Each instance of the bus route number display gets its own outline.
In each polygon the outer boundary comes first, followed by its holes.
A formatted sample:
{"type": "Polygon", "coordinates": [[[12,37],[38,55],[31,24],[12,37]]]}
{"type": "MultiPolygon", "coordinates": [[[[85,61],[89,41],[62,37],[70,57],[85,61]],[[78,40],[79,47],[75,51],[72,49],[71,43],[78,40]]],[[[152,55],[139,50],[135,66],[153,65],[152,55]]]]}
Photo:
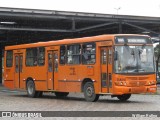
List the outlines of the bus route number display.
{"type": "Polygon", "coordinates": [[[118,37],[115,39],[115,43],[118,44],[128,44],[126,43],[131,44],[148,44],[146,43],[151,44],[152,43],[150,39],[146,37],[142,37],[144,38],[140,37],[142,38],[134,37],[128,38],[118,37]]]}

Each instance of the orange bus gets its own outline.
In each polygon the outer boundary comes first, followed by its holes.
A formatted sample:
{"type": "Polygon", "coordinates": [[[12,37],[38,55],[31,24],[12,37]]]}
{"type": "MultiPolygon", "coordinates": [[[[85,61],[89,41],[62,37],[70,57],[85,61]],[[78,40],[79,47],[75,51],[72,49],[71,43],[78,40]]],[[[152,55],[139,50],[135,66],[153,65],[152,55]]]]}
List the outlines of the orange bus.
{"type": "Polygon", "coordinates": [[[29,44],[25,44],[5,47],[4,68],[4,86],[11,89],[22,89],[27,90],[28,97],[38,97],[42,96],[43,92],[54,92],[57,97],[65,97],[71,92],[83,92],[84,96],[87,101],[97,101],[100,95],[111,95],[111,97],[117,97],[119,100],[124,101],[128,100],[132,94],[145,93],[155,93],[157,88],[156,85],[156,78],[154,58],[154,51],[152,42],[150,37],[145,35],[117,34],[115,35],[101,35],[97,36],[80,38],[59,40],[55,41],[41,42],[29,44]]]}

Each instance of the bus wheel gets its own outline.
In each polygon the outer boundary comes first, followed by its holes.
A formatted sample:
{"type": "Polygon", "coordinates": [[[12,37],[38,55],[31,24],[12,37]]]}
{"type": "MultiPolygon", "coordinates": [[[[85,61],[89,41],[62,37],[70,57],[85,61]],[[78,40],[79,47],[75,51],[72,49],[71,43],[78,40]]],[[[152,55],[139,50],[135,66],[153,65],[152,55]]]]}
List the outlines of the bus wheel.
{"type": "Polygon", "coordinates": [[[84,88],[83,92],[84,90],[84,94],[86,101],[93,102],[97,101],[99,99],[99,95],[97,94],[95,94],[95,92],[94,87],[92,82],[87,82],[86,84],[85,82],[84,88]]]}
{"type": "Polygon", "coordinates": [[[122,95],[118,95],[117,98],[121,101],[127,101],[131,96],[131,94],[124,94],[122,95]]]}
{"type": "Polygon", "coordinates": [[[35,89],[35,85],[33,81],[31,80],[30,79],[27,83],[27,92],[28,96],[33,98],[36,97],[37,97],[38,93],[35,89]]]}
{"type": "Polygon", "coordinates": [[[58,97],[67,97],[69,93],[70,92],[55,92],[55,95],[58,97]]]}

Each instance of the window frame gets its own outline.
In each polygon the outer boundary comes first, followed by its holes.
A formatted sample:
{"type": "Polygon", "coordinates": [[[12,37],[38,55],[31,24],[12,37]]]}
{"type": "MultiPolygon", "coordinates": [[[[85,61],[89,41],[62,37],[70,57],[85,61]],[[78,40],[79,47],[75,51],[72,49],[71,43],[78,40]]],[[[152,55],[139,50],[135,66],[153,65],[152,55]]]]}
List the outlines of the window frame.
{"type": "Polygon", "coordinates": [[[45,47],[37,47],[37,65],[40,66],[44,66],[45,64],[45,56],[46,50],[45,52],[45,47]],[[39,60],[43,60],[44,61],[42,65],[41,63],[40,65],[39,60]],[[40,48],[43,48],[44,49],[43,52],[40,52],[40,48]],[[43,59],[41,58],[40,53],[43,53],[43,57],[42,55],[43,59]]]}
{"type": "MultiPolygon", "coordinates": [[[[26,48],[26,54],[25,61],[25,65],[28,67],[34,67],[38,65],[38,63],[35,64],[34,66],[34,62],[36,61],[37,63],[37,51],[37,47],[32,47],[34,48],[26,48]],[[35,51],[36,55],[35,57],[33,53],[33,55],[34,56],[30,57],[27,56],[27,50],[29,50],[30,49],[36,49],[36,53],[35,51]],[[31,58],[30,59],[32,58],[33,60],[33,65],[28,65],[27,62],[27,58],[31,58]],[[34,60],[34,59],[35,59],[35,60],[34,60]]],[[[33,52],[33,51],[32,50],[32,52],[33,52]]]]}
{"type": "MultiPolygon", "coordinates": [[[[42,46],[38,47],[26,48],[26,52],[25,61],[25,65],[28,67],[43,66],[45,65],[45,57],[46,57],[45,54],[46,51],[45,50],[46,50],[45,47],[40,47],[42,46]],[[37,49],[35,51],[36,55],[34,55],[34,53],[32,57],[30,56],[28,57],[27,54],[27,50],[29,50],[30,49],[37,49]],[[39,58],[40,52],[39,53],[40,49],[39,51],[40,48],[44,48],[44,55],[43,54],[44,58],[44,59],[39,59],[40,57],[39,58]],[[33,65],[27,65],[27,58],[28,58],[32,59],[31,58],[33,59],[33,65]],[[44,60],[44,64],[42,65],[39,64],[39,60],[44,60]],[[36,63],[35,65],[34,63],[35,61],[36,63]]],[[[33,52],[33,51],[32,50],[32,52],[33,52]]]]}
{"type": "MultiPolygon", "coordinates": [[[[77,43],[75,44],[71,44],[67,45],[66,50],[66,64],[69,65],[80,65],[82,62],[81,56],[82,54],[82,47],[81,43],[77,43]],[[79,46],[79,50],[78,48],[79,52],[78,50],[79,54],[78,53],[74,53],[73,55],[73,53],[69,55],[68,54],[68,47],[71,46],[79,46]],[[72,56],[72,60],[73,58],[73,56],[79,56],[79,63],[72,63],[74,62],[70,63],[68,61],[68,56],[72,56]]],[[[72,51],[75,51],[73,49],[75,48],[72,48],[72,51]]]]}
{"type": "Polygon", "coordinates": [[[66,59],[66,53],[67,49],[66,51],[67,46],[65,45],[60,45],[60,48],[59,55],[60,53],[59,58],[59,64],[62,65],[66,65],[67,64],[66,59]],[[64,55],[61,54],[61,47],[64,47],[64,55]],[[61,56],[64,56],[64,63],[61,62],[61,56]]]}
{"type": "Polygon", "coordinates": [[[6,67],[13,67],[13,50],[7,50],[6,52],[6,67]],[[8,52],[11,52],[11,58],[10,56],[8,60],[7,54],[8,56],[8,52]],[[7,64],[8,62],[7,61],[10,60],[11,62],[11,64],[9,65],[7,64]]]}
{"type": "MultiPolygon", "coordinates": [[[[82,53],[81,54],[82,60],[81,60],[83,65],[92,65],[96,64],[96,42],[85,42],[87,43],[82,43],[82,53]],[[84,53],[84,47],[85,49],[84,44],[85,46],[88,45],[90,44],[94,45],[95,51],[94,53],[90,53],[89,55],[95,55],[95,59],[94,57],[95,61],[94,63],[90,63],[88,64],[84,62],[84,57],[83,59],[84,55],[83,57],[84,53]]],[[[93,47],[92,48],[93,50],[93,47]]]]}

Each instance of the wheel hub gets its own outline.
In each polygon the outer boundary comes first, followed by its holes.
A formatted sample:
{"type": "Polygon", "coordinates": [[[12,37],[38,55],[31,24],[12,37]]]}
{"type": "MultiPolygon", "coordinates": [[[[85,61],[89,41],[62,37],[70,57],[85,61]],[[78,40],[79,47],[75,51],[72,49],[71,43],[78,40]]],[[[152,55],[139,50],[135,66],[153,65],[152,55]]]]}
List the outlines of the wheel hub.
{"type": "Polygon", "coordinates": [[[87,90],[86,94],[87,92],[87,96],[91,97],[93,95],[93,91],[92,87],[88,87],[87,90]]]}
{"type": "Polygon", "coordinates": [[[28,90],[29,94],[32,94],[33,92],[33,85],[31,84],[28,85],[28,90]]]}

